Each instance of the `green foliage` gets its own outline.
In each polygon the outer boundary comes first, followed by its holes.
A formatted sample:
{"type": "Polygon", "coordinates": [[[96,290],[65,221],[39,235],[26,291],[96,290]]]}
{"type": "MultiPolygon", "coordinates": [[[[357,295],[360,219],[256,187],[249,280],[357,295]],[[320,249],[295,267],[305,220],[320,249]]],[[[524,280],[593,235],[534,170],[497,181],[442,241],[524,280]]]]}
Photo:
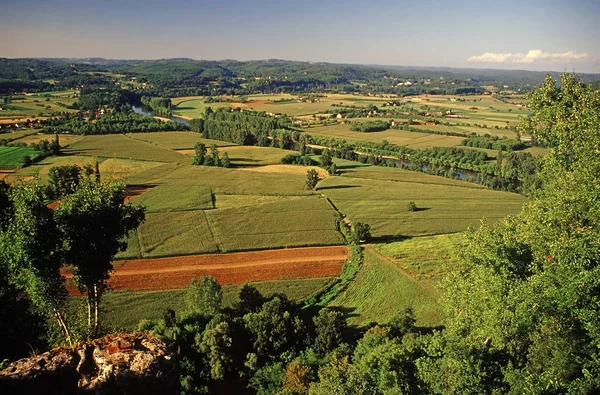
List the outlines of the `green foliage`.
{"type": "Polygon", "coordinates": [[[124,185],[97,183],[87,178],[73,193],[63,197],[59,205],[54,211],[60,231],[61,238],[64,245],[66,262],[73,266],[72,272],[76,283],[81,291],[87,291],[89,307],[88,314],[88,324],[93,330],[97,330],[99,324],[98,307],[110,272],[113,268],[112,261],[117,253],[125,249],[127,245],[124,239],[128,234],[142,223],[145,215],[143,207],[124,204],[125,190],[124,185]],[[94,311],[94,322],[92,326],[92,306],[94,311]]]}
{"type": "Polygon", "coordinates": [[[390,125],[387,121],[369,121],[371,122],[353,123],[352,122],[351,131],[368,132],[376,132],[385,130],[389,129],[390,125]]]}
{"type": "Polygon", "coordinates": [[[207,150],[205,144],[198,142],[194,145],[195,155],[193,162],[194,165],[203,165],[205,161],[206,157],[207,150]]]}
{"type": "Polygon", "coordinates": [[[284,164],[291,164],[307,166],[315,166],[319,164],[311,158],[311,157],[307,155],[295,154],[288,154],[281,159],[281,163],[284,164]]]}
{"type": "Polygon", "coordinates": [[[172,115],[172,109],[171,111],[172,104],[170,98],[160,97],[154,97],[142,96],[141,100],[142,104],[151,108],[153,112],[159,115],[168,117],[172,115]]]}
{"type": "Polygon", "coordinates": [[[68,341],[71,341],[70,332],[66,325],[62,311],[67,295],[64,280],[59,271],[64,262],[62,239],[58,236],[59,228],[51,210],[46,207],[45,202],[46,196],[43,188],[35,184],[25,184],[13,188],[11,192],[11,199],[14,214],[6,230],[0,233],[0,252],[11,282],[19,289],[25,291],[35,307],[49,316],[57,319],[68,341]]]}
{"type": "Polygon", "coordinates": [[[306,185],[308,189],[314,189],[319,181],[319,177],[318,173],[315,169],[311,169],[307,171],[306,178],[306,185]]]}
{"type": "Polygon", "coordinates": [[[544,160],[543,177],[544,186],[518,215],[494,226],[486,224],[470,234],[470,240],[463,252],[461,269],[445,280],[443,302],[448,317],[446,331],[430,352],[435,356],[422,364],[430,386],[439,392],[594,393],[600,388],[598,317],[597,291],[600,287],[597,240],[600,236],[600,208],[597,197],[600,193],[597,177],[600,170],[600,158],[597,154],[599,137],[596,126],[600,120],[600,94],[566,73],[559,88],[550,77],[543,86],[531,94],[529,105],[535,112],[524,127],[551,147],[544,160]]]}
{"type": "Polygon", "coordinates": [[[410,212],[414,212],[418,210],[417,206],[414,202],[410,201],[412,202],[407,203],[406,209],[410,212]]]}
{"type": "Polygon", "coordinates": [[[342,314],[339,312],[327,309],[321,309],[318,314],[313,319],[315,327],[316,335],[313,345],[316,352],[324,355],[336,348],[342,341],[343,332],[346,327],[346,323],[342,314]]]}
{"type": "Polygon", "coordinates": [[[66,165],[64,166],[59,166],[51,167],[48,172],[48,180],[50,189],[54,198],[59,199],[67,195],[75,192],[82,180],[81,167],[77,165],[66,165]]]}
{"type": "Polygon", "coordinates": [[[285,351],[292,350],[307,340],[305,327],[301,320],[294,313],[292,309],[292,305],[284,296],[275,296],[274,298],[266,302],[262,305],[261,309],[256,312],[247,313],[243,318],[244,324],[250,335],[250,339],[255,357],[249,360],[249,368],[253,370],[269,361],[278,357],[285,351]]]}
{"type": "Polygon", "coordinates": [[[461,140],[460,144],[464,146],[506,151],[516,151],[525,149],[527,146],[526,144],[520,141],[513,139],[502,139],[497,136],[490,136],[489,134],[485,134],[482,136],[470,136],[465,139],[461,140]]]}
{"type": "Polygon", "coordinates": [[[371,229],[369,224],[364,223],[360,222],[356,222],[353,227],[353,235],[355,239],[359,242],[362,241],[368,241],[371,237],[370,229],[371,229]]]}
{"type": "Polygon", "coordinates": [[[220,311],[222,300],[222,293],[221,286],[217,283],[215,278],[211,276],[203,276],[198,279],[193,279],[187,289],[185,299],[186,310],[191,313],[204,315],[208,317],[212,317],[220,311]]]}
{"type": "Polygon", "coordinates": [[[189,130],[185,124],[170,121],[166,122],[146,116],[133,113],[122,113],[116,112],[106,114],[97,119],[93,122],[75,116],[58,119],[51,119],[44,122],[43,132],[50,134],[60,134],[65,133],[83,135],[118,134],[125,133],[151,132],[164,131],[189,130]]]}

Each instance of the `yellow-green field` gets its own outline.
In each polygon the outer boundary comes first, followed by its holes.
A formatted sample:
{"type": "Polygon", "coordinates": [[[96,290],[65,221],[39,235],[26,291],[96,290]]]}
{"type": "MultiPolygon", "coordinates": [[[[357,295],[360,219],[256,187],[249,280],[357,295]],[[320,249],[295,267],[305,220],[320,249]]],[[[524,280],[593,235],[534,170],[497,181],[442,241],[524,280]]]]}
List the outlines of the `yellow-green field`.
{"type": "Polygon", "coordinates": [[[479,188],[470,184],[459,186],[419,182],[358,178],[348,177],[328,177],[317,185],[318,191],[332,200],[336,207],[353,222],[363,222],[371,225],[373,236],[381,238],[408,236],[431,235],[463,231],[471,225],[477,225],[482,217],[486,217],[493,222],[519,210],[525,200],[522,196],[510,193],[479,188]],[[411,212],[406,209],[409,202],[415,202],[419,210],[411,212]]]}
{"type": "Polygon", "coordinates": [[[349,140],[379,142],[386,140],[391,144],[407,146],[414,148],[441,147],[447,147],[458,146],[463,138],[459,137],[422,133],[394,129],[390,129],[378,132],[360,132],[350,130],[351,125],[339,123],[331,125],[310,127],[302,130],[310,135],[337,138],[349,140]]]}
{"type": "Polygon", "coordinates": [[[439,295],[439,291],[428,283],[419,281],[371,248],[366,248],[364,252],[364,263],[357,275],[345,291],[329,303],[330,308],[339,309],[345,312],[348,319],[349,324],[361,327],[368,326],[371,322],[386,323],[399,313],[410,307],[414,309],[417,326],[437,326],[442,324],[442,311],[437,302],[439,295]]]}
{"type": "MultiPolygon", "coordinates": [[[[172,309],[178,314],[185,310],[185,304],[184,300],[185,290],[169,290],[148,292],[130,291],[110,291],[103,295],[103,301],[101,315],[102,322],[112,330],[129,331],[135,330],[142,319],[156,320],[162,318],[164,313],[168,309],[172,309]]],[[[312,279],[297,279],[274,281],[268,281],[251,283],[261,294],[268,297],[277,294],[285,294],[290,300],[300,302],[311,297],[316,292],[326,286],[333,279],[329,278],[316,278],[312,279]]],[[[233,307],[239,300],[238,295],[242,285],[223,285],[222,289],[223,293],[222,307],[233,307]]],[[[75,306],[86,302],[81,298],[74,298],[69,302],[75,306]]]]}
{"type": "Polygon", "coordinates": [[[3,110],[0,110],[0,120],[22,119],[48,116],[52,113],[57,112],[75,112],[76,110],[69,109],[65,107],[73,104],[77,99],[74,92],[70,91],[62,92],[50,92],[32,95],[13,97],[12,103],[3,106],[3,110]],[[62,107],[60,103],[64,104],[62,107]]]}

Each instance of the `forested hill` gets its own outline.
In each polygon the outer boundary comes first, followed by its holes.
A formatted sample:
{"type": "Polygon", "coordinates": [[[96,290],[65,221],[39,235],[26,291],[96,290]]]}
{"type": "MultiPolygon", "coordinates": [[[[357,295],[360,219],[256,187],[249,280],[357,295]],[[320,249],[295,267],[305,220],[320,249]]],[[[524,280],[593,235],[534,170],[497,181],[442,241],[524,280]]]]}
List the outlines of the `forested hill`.
{"type": "MultiPolygon", "coordinates": [[[[243,61],[230,60],[212,61],[187,59],[135,60],[110,60],[98,58],[78,59],[0,59],[0,91],[34,91],[66,89],[81,86],[114,84],[116,77],[129,82],[134,76],[137,83],[145,83],[145,87],[158,95],[169,96],[191,95],[246,94],[260,92],[303,92],[336,91],[409,95],[425,93],[436,94],[459,94],[482,93],[490,89],[520,91],[528,91],[539,85],[548,73],[528,71],[491,70],[360,65],[304,62],[271,59],[267,60],[243,61]]],[[[600,81],[600,74],[580,74],[582,82],[600,81]]],[[[558,79],[559,73],[549,73],[558,79]]]]}

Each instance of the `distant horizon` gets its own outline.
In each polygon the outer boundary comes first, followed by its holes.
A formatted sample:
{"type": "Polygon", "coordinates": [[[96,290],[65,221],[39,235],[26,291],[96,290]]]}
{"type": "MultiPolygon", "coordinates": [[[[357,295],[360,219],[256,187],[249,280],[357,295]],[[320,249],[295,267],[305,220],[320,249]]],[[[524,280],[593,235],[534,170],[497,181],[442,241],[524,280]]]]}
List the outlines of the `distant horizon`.
{"type": "Polygon", "coordinates": [[[58,56],[54,57],[38,57],[34,56],[20,57],[0,57],[0,59],[25,59],[48,60],[88,60],[95,59],[109,61],[158,61],[181,60],[217,62],[233,61],[238,62],[282,61],[315,64],[345,65],[354,66],[360,66],[380,68],[392,68],[396,67],[414,70],[439,69],[448,70],[490,71],[524,72],[541,73],[561,73],[565,72],[570,73],[581,74],[600,75],[600,71],[596,72],[580,72],[576,70],[536,70],[520,68],[512,68],[472,67],[436,66],[414,65],[365,63],[351,63],[323,61],[316,61],[276,58],[270,58],[242,60],[233,58],[213,59],[200,59],[188,57],[152,58],[109,58],[96,56],[86,57],[62,57],[58,56]]]}
{"type": "Polygon", "coordinates": [[[357,0],[311,0],[283,2],[276,0],[222,0],[218,2],[174,0],[168,3],[156,0],[136,0],[96,2],[83,2],[75,0],[53,0],[51,7],[41,0],[22,0],[3,4],[0,20],[0,57],[19,58],[90,58],[146,60],[180,58],[209,60],[236,59],[243,61],[254,59],[282,59],[342,64],[385,65],[402,65],[406,67],[446,67],[455,68],[594,73],[600,73],[600,2],[596,0],[573,0],[568,3],[560,0],[506,0],[502,2],[481,0],[374,0],[368,3],[357,0]]]}

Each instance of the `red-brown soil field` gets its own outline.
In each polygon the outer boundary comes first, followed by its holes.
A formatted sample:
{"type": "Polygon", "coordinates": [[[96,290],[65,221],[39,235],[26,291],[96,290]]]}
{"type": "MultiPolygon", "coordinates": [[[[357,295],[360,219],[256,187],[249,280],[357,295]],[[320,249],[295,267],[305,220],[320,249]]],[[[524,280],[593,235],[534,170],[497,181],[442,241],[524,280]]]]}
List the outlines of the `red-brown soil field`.
{"type": "MultiPolygon", "coordinates": [[[[236,284],[259,281],[304,278],[327,277],[338,275],[341,271],[349,252],[346,246],[329,246],[325,247],[314,247],[221,254],[211,254],[160,258],[117,261],[108,283],[110,290],[155,290],[184,288],[188,286],[192,278],[207,275],[214,276],[220,284],[236,284]]],[[[72,276],[68,268],[64,268],[62,272],[66,276],[69,292],[73,295],[79,294],[72,281],[72,276]]]]}

